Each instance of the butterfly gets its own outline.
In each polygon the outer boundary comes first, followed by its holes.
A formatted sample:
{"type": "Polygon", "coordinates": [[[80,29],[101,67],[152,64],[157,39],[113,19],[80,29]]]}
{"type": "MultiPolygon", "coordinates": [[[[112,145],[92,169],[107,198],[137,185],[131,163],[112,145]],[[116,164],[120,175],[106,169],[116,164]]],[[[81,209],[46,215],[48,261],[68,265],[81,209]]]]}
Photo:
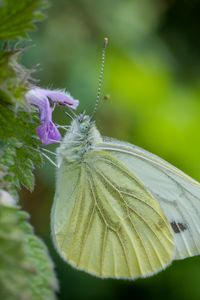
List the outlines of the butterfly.
{"type": "Polygon", "coordinates": [[[200,184],[169,163],[159,157],[131,144],[111,138],[101,136],[92,117],[82,113],[73,120],[66,134],[57,151],[57,161],[58,165],[55,196],[51,216],[51,230],[54,243],[61,257],[74,267],[99,277],[106,278],[124,278],[133,279],[150,276],[159,272],[171,264],[173,260],[178,260],[200,254],[200,184]]]}

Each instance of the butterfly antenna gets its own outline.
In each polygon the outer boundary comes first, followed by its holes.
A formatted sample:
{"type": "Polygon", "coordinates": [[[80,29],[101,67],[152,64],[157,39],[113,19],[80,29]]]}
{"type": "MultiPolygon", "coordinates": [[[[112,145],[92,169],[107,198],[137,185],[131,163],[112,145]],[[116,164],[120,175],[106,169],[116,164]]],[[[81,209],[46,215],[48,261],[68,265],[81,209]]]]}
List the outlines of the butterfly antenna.
{"type": "Polygon", "coordinates": [[[95,105],[91,118],[92,120],[95,114],[96,113],[100,98],[102,84],[104,71],[105,59],[105,50],[108,44],[108,39],[106,36],[104,39],[102,50],[102,51],[101,68],[99,77],[98,86],[97,95],[95,103],[95,105]]]}

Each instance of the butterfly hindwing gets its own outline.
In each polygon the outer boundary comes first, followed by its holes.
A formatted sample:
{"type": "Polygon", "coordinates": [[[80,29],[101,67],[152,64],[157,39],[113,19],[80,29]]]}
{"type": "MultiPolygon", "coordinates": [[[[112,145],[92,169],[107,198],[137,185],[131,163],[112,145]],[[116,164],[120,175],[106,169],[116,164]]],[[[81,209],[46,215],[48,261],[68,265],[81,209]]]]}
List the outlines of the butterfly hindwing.
{"type": "Polygon", "coordinates": [[[76,267],[101,277],[130,278],[144,277],[155,273],[164,268],[173,260],[174,252],[174,244],[172,231],[169,223],[165,217],[159,203],[143,184],[126,165],[107,151],[96,150],[86,153],[84,159],[79,163],[66,164],[63,162],[59,170],[57,178],[56,192],[52,214],[52,233],[54,241],[59,252],[64,259],[76,267]]]}
{"type": "Polygon", "coordinates": [[[170,164],[158,157],[136,146],[108,138],[102,144],[96,147],[101,151],[108,151],[117,159],[127,166],[127,168],[137,176],[151,192],[159,202],[172,227],[176,246],[176,259],[182,259],[189,256],[200,255],[200,184],[170,164]]]}

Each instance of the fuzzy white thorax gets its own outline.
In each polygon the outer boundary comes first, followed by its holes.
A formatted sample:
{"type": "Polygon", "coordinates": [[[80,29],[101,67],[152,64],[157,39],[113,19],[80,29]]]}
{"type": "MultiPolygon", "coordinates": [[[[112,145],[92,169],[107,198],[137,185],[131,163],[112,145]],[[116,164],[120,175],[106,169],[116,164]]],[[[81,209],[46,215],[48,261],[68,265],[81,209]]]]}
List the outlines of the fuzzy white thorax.
{"type": "Polygon", "coordinates": [[[83,158],[84,153],[85,153],[91,149],[93,145],[102,142],[102,138],[100,134],[95,125],[94,121],[91,121],[89,116],[85,115],[80,115],[72,121],[72,122],[62,141],[60,146],[57,150],[57,162],[59,167],[63,160],[69,163],[79,161],[83,158]]]}

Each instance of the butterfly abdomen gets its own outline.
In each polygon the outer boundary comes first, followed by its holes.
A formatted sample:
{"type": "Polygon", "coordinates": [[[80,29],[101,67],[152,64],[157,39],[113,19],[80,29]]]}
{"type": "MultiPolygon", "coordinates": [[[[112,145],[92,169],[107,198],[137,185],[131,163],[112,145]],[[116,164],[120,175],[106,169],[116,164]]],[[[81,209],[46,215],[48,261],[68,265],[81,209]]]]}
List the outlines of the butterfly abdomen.
{"type": "Polygon", "coordinates": [[[73,120],[69,129],[66,133],[62,142],[60,146],[57,151],[58,157],[58,166],[64,161],[69,163],[76,162],[83,160],[84,154],[90,150],[94,144],[102,141],[102,138],[93,121],[91,121],[89,116],[84,115],[80,115],[75,119],[73,120]]]}

